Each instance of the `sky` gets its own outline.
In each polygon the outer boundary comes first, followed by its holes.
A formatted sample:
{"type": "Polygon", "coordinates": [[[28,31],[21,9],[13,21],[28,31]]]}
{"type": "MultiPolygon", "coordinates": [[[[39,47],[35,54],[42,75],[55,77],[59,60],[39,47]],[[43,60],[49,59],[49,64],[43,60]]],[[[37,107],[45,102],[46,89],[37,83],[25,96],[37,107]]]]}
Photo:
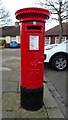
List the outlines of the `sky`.
{"type": "MultiPolygon", "coordinates": [[[[15,12],[20,9],[28,7],[38,7],[38,5],[34,3],[38,2],[36,1],[38,0],[3,0],[4,7],[8,10],[9,10],[11,14],[11,19],[12,17],[13,21],[12,25],[15,25],[13,24],[17,21],[15,17],[15,12]]],[[[55,22],[51,23],[48,25],[46,21],[46,30],[47,30],[57,25],[57,23],[55,22]]]]}
{"type": "Polygon", "coordinates": [[[13,18],[14,20],[15,18],[15,12],[19,9],[28,7],[32,7],[35,6],[34,2],[38,0],[3,0],[4,2],[3,3],[7,10],[8,9],[10,11],[13,18]]]}

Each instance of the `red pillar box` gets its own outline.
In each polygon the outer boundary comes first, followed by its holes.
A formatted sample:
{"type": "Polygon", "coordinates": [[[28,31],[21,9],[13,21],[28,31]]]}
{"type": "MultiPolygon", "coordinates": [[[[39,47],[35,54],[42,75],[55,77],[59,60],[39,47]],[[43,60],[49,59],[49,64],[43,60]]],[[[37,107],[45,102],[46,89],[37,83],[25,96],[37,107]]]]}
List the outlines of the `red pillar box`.
{"type": "Polygon", "coordinates": [[[44,44],[45,28],[45,20],[49,18],[50,12],[47,10],[39,8],[34,8],[34,7],[32,8],[26,8],[18,10],[15,14],[17,19],[20,20],[21,24],[20,30],[21,42],[21,86],[20,84],[21,88],[21,106],[26,109],[29,110],[35,111],[36,110],[40,109],[43,105],[43,83],[44,67],[44,44]]]}

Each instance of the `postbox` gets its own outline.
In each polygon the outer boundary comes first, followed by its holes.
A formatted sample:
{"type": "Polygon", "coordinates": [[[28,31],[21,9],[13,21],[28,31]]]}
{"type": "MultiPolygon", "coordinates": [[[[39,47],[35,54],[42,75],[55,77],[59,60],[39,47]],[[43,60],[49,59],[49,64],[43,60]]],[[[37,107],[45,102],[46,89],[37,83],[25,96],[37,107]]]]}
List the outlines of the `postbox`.
{"type": "Polygon", "coordinates": [[[45,29],[45,20],[49,18],[50,12],[47,10],[41,8],[37,8],[33,7],[31,8],[24,8],[17,11],[16,12],[15,14],[17,19],[20,20],[21,25],[20,28],[21,45],[21,82],[20,86],[21,90],[21,106],[26,109],[29,110],[34,111],[40,109],[43,105],[43,87],[44,65],[44,45],[45,29]]]}

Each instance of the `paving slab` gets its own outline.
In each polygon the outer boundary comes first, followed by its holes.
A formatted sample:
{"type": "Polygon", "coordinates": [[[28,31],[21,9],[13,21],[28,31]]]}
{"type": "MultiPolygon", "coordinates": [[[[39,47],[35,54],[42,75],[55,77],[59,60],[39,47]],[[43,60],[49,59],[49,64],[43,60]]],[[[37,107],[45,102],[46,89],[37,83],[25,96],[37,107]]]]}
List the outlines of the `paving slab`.
{"type": "Polygon", "coordinates": [[[10,71],[3,71],[2,74],[2,83],[5,82],[16,82],[20,81],[20,72],[18,71],[12,70],[10,71]]]}
{"type": "Polygon", "coordinates": [[[0,93],[2,93],[2,82],[0,82],[0,93]]]}
{"type": "Polygon", "coordinates": [[[47,108],[47,110],[49,118],[64,118],[64,117],[59,108],[47,108]]]}
{"type": "Polygon", "coordinates": [[[4,74],[5,76],[7,72],[6,80],[5,77],[4,75],[3,79],[3,90],[2,105],[2,109],[3,113],[2,111],[3,118],[15,118],[13,119],[20,118],[32,118],[30,119],[35,118],[46,118],[46,120],[49,120],[49,118],[64,118],[64,117],[59,108],[56,102],[50,92],[47,86],[47,83],[46,82],[50,80],[47,79],[47,80],[44,85],[44,106],[39,110],[34,112],[30,111],[28,111],[20,107],[20,88],[19,84],[20,78],[19,79],[20,75],[19,62],[20,61],[15,62],[16,60],[15,61],[13,60],[9,62],[6,62],[6,67],[10,68],[11,70],[11,72],[7,71],[5,71],[5,74],[3,70],[3,76],[4,74]]]}
{"type": "Polygon", "coordinates": [[[58,106],[53,97],[49,91],[45,83],[44,88],[44,102],[45,106],[50,108],[51,106],[51,108],[58,107],[58,106]]]}
{"type": "Polygon", "coordinates": [[[0,102],[2,99],[2,92],[0,92],[0,102]]]}
{"type": "Polygon", "coordinates": [[[2,113],[5,119],[5,117],[8,118],[9,118],[9,115],[11,119],[11,115],[13,119],[14,117],[17,118],[48,118],[48,115],[45,107],[43,107],[39,110],[34,112],[30,111],[28,111],[24,109],[21,107],[20,106],[20,94],[18,93],[3,93],[3,107],[2,105],[3,113],[2,113]]]}
{"type": "Polygon", "coordinates": [[[0,67],[0,71],[9,71],[12,70],[6,67],[0,67]]]}
{"type": "Polygon", "coordinates": [[[3,82],[2,85],[2,92],[13,92],[17,91],[18,85],[18,83],[16,82],[3,82]]]}
{"type": "Polygon", "coordinates": [[[44,103],[46,107],[49,118],[64,118],[64,117],[57,104],[55,100],[48,89],[45,83],[44,87],[44,91],[45,89],[44,94],[44,103]]]}
{"type": "Polygon", "coordinates": [[[2,100],[0,100],[0,112],[2,109],[2,100]]]}
{"type": "Polygon", "coordinates": [[[18,112],[17,110],[15,114],[16,118],[48,118],[47,112],[45,108],[44,107],[40,109],[40,110],[33,112],[22,109],[19,109],[18,112]]]}
{"type": "Polygon", "coordinates": [[[0,120],[2,120],[2,110],[0,110],[0,120]]]}
{"type": "Polygon", "coordinates": [[[4,119],[5,118],[6,120],[8,119],[8,120],[10,120],[10,118],[13,118],[11,120],[17,120],[15,119],[15,112],[6,112],[6,111],[4,111],[2,112],[2,119],[4,119]],[[7,119],[6,118],[7,118],[7,119]]]}
{"type": "Polygon", "coordinates": [[[20,98],[19,93],[13,92],[11,93],[3,93],[2,97],[3,95],[2,100],[2,110],[10,111],[14,111],[18,109],[20,105],[20,98]]]}
{"type": "Polygon", "coordinates": [[[20,60],[19,60],[13,59],[15,60],[9,60],[4,63],[3,62],[3,67],[6,67],[10,69],[15,70],[17,69],[20,70],[20,60]]]}

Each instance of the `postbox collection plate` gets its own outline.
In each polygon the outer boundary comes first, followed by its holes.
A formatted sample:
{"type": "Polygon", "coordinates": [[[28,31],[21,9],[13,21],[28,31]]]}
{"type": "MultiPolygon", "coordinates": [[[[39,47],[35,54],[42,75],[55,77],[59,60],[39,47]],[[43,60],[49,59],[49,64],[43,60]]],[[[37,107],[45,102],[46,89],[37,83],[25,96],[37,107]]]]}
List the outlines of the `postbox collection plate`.
{"type": "Polygon", "coordinates": [[[39,36],[37,35],[30,35],[29,38],[29,50],[39,50],[39,36]]]}

